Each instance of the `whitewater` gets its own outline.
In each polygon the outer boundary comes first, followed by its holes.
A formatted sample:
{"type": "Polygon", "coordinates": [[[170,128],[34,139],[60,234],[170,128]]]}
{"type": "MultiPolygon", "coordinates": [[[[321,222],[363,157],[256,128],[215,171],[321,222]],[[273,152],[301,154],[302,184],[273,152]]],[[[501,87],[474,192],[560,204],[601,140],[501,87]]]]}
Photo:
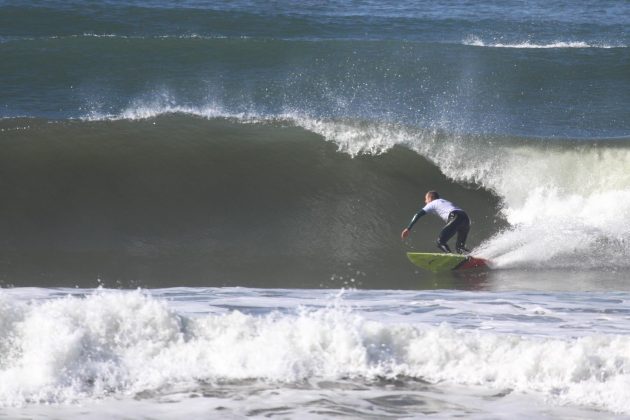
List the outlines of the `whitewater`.
{"type": "Polygon", "coordinates": [[[147,412],[174,418],[182,410],[191,414],[207,413],[212,417],[269,414],[296,417],[320,418],[328,415],[382,417],[393,417],[424,413],[443,419],[458,414],[481,419],[500,408],[495,418],[538,416],[544,413],[587,419],[599,410],[628,415],[629,339],[627,292],[609,293],[474,292],[433,291],[273,290],[233,288],[174,288],[132,291],[61,289],[4,289],[0,296],[2,355],[0,365],[2,413],[9,416],[21,407],[24,414],[41,415],[40,405],[56,404],[55,413],[70,417],[100,413],[146,413],[148,402],[158,403],[147,412]]]}

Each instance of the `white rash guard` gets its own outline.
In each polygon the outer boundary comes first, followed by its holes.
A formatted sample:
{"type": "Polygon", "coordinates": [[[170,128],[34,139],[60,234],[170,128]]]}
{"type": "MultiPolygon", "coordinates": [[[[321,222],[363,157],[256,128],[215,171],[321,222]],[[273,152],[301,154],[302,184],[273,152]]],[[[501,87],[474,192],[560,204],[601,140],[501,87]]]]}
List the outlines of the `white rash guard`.
{"type": "Polygon", "coordinates": [[[422,209],[428,214],[435,214],[439,216],[444,222],[448,221],[449,214],[453,211],[457,210],[461,211],[463,210],[448,201],[440,198],[441,199],[436,199],[430,202],[422,209]]]}

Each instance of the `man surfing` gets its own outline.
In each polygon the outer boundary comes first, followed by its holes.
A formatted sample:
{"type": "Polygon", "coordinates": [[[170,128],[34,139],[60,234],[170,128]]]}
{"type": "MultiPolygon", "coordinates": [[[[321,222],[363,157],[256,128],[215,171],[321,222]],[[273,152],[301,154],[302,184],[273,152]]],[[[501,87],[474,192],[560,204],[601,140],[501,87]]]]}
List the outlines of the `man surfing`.
{"type": "Polygon", "coordinates": [[[408,237],[413,226],[419,218],[427,214],[434,214],[443,219],[446,223],[439,235],[437,241],[437,245],[439,249],[446,253],[452,253],[447,243],[457,232],[456,252],[461,254],[470,252],[465,248],[465,244],[470,228],[470,220],[467,214],[461,209],[450,202],[440,197],[438,191],[428,191],[425,196],[425,205],[420,211],[415,214],[407,227],[401,232],[401,238],[404,239],[408,237]]]}

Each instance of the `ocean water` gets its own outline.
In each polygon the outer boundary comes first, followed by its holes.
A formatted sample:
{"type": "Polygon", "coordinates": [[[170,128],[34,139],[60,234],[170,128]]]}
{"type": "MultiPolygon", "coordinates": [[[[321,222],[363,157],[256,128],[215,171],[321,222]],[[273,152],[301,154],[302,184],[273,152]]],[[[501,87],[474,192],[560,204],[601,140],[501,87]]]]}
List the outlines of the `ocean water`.
{"type": "Polygon", "coordinates": [[[286,418],[624,418],[630,415],[630,305],[630,6],[627,1],[543,1],[335,2],[66,1],[0,1],[0,418],[180,418],[184,415],[213,418],[273,417],[286,418]],[[473,219],[469,244],[474,254],[492,260],[492,270],[434,275],[417,269],[404,257],[407,251],[434,251],[440,220],[423,217],[405,242],[398,236],[431,188],[464,208],[473,219]]]}

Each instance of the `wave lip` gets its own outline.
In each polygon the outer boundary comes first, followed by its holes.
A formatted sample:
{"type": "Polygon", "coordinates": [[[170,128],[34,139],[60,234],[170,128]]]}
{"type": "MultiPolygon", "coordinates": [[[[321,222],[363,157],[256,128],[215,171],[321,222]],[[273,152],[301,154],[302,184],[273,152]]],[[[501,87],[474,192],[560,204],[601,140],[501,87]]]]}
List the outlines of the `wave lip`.
{"type": "Polygon", "coordinates": [[[143,100],[134,101],[129,106],[117,113],[107,113],[96,110],[93,110],[80,117],[79,120],[88,122],[103,121],[139,121],[151,119],[167,115],[177,115],[198,117],[209,120],[218,119],[229,119],[237,121],[244,124],[251,123],[257,123],[276,120],[277,118],[266,116],[259,112],[250,110],[238,111],[231,111],[213,101],[201,106],[182,105],[177,103],[168,92],[162,92],[155,95],[153,99],[147,101],[143,100]]]}

